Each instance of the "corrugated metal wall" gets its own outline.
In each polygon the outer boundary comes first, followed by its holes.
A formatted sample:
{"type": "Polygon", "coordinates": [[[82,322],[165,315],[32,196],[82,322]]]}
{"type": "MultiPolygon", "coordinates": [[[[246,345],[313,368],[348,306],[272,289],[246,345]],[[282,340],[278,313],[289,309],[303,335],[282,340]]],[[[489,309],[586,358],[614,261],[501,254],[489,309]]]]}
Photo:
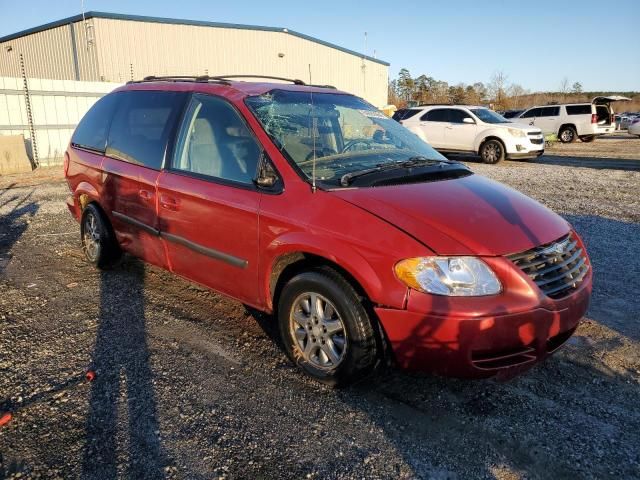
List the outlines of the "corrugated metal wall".
{"type": "Polygon", "coordinates": [[[378,107],[387,103],[388,66],[297,36],[283,32],[135,21],[94,17],[84,22],[78,21],[4,42],[0,46],[0,76],[20,77],[19,54],[23,54],[28,77],[68,80],[123,82],[149,75],[252,74],[272,75],[309,80],[309,64],[311,64],[313,83],[332,85],[365,98],[378,107]],[[7,52],[5,47],[11,45],[12,51],[7,52]]]}
{"type": "Polygon", "coordinates": [[[101,78],[107,81],[121,82],[136,78],[152,75],[182,74],[186,75],[211,74],[258,74],[298,78],[309,81],[309,64],[311,64],[313,83],[330,84],[363,97],[380,108],[387,102],[388,67],[384,65],[302,38],[281,32],[144,22],[98,18],[94,18],[96,44],[101,78]]]}
{"type": "MultiPolygon", "coordinates": [[[[50,29],[1,43],[0,48],[0,75],[11,77],[21,77],[19,55],[22,54],[25,62],[25,69],[28,77],[68,80],[76,80],[76,73],[73,42],[74,34],[76,39],[76,50],[79,79],[86,80],[99,80],[98,67],[94,47],[87,47],[85,26],[80,22],[50,29]]],[[[90,26],[93,19],[87,22],[90,26]]]]}

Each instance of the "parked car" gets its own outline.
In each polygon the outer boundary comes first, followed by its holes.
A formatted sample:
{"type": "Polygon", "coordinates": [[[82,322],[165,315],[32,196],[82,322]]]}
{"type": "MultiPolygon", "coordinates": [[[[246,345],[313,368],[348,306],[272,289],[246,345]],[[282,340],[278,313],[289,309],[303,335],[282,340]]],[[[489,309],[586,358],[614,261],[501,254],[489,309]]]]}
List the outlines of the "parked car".
{"type": "Polygon", "coordinates": [[[348,384],[371,372],[383,359],[392,358],[402,367],[464,377],[512,376],[550,355],[572,335],[588,305],[592,284],[592,269],[583,242],[567,221],[521,193],[478,175],[461,163],[447,160],[419,138],[360,98],[331,88],[281,83],[256,83],[209,77],[190,80],[183,77],[132,82],[101,98],[80,121],[65,155],[64,171],[72,194],[66,204],[80,224],[81,240],[87,260],[102,269],[116,264],[122,251],[238,300],[249,307],[274,315],[287,356],[307,374],[325,384],[348,384]]]}
{"type": "Polygon", "coordinates": [[[640,117],[635,117],[631,122],[628,127],[628,133],[634,135],[640,136],[640,117]]]}
{"type": "Polygon", "coordinates": [[[426,141],[441,153],[458,153],[479,155],[485,163],[496,163],[506,158],[515,159],[536,158],[544,153],[544,138],[539,128],[515,125],[495,112],[484,107],[456,105],[430,105],[408,109],[396,118],[403,125],[426,141]]]}
{"type": "Polygon", "coordinates": [[[619,101],[628,101],[630,98],[619,96],[600,96],[593,99],[591,103],[552,105],[530,107],[518,116],[510,119],[514,122],[526,125],[539,127],[544,134],[556,134],[562,143],[570,143],[579,138],[584,142],[591,142],[598,136],[615,131],[616,126],[611,103],[619,101]]]}
{"type": "Polygon", "coordinates": [[[502,114],[503,117],[507,119],[509,119],[517,116],[521,114],[521,113],[525,111],[522,109],[518,109],[514,110],[508,110],[503,113],[502,114]]]}

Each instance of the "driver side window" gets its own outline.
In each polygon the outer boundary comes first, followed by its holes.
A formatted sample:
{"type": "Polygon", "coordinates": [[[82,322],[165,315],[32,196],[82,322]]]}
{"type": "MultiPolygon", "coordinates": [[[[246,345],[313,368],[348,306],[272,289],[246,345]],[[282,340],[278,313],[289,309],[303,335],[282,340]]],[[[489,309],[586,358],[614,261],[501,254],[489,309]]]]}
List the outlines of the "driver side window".
{"type": "Polygon", "coordinates": [[[234,108],[225,101],[216,97],[198,94],[193,96],[183,121],[180,131],[172,165],[172,169],[250,185],[255,177],[261,149],[255,138],[234,108]]]}

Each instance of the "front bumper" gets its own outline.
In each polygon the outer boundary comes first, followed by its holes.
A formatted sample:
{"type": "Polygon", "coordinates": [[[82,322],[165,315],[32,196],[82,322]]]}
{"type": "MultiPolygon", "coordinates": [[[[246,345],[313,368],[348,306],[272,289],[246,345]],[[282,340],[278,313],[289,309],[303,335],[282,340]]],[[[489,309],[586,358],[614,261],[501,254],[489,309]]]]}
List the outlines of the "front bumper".
{"type": "Polygon", "coordinates": [[[505,141],[506,157],[511,159],[524,158],[534,158],[538,157],[544,153],[544,136],[540,134],[533,136],[527,136],[526,138],[516,137],[507,138],[505,141]]]}
{"type": "Polygon", "coordinates": [[[569,296],[556,300],[541,296],[537,305],[521,311],[514,305],[501,305],[500,296],[496,296],[493,310],[482,307],[488,313],[475,316],[468,310],[469,300],[459,297],[441,297],[446,307],[439,306],[431,312],[418,311],[421,302],[409,300],[406,310],[375,308],[399,366],[411,370],[427,371],[447,376],[466,378],[481,378],[492,377],[509,378],[528,369],[554,352],[572,335],[588,307],[592,286],[592,271],[569,296]],[[460,311],[467,312],[461,316],[460,311]]]}

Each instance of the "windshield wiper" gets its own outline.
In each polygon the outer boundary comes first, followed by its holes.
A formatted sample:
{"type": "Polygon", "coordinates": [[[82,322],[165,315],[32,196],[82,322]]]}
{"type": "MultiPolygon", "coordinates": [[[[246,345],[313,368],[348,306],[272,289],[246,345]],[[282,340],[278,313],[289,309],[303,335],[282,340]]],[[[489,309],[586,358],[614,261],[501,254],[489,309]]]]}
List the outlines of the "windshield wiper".
{"type": "Polygon", "coordinates": [[[408,168],[425,165],[433,165],[447,163],[453,163],[448,161],[442,160],[430,159],[420,156],[414,156],[406,160],[397,162],[378,164],[374,167],[344,174],[341,178],[340,182],[343,187],[349,186],[352,180],[356,178],[375,173],[392,170],[400,168],[408,168]]]}

